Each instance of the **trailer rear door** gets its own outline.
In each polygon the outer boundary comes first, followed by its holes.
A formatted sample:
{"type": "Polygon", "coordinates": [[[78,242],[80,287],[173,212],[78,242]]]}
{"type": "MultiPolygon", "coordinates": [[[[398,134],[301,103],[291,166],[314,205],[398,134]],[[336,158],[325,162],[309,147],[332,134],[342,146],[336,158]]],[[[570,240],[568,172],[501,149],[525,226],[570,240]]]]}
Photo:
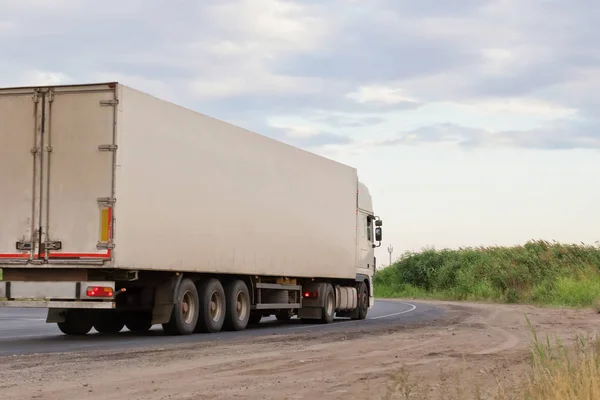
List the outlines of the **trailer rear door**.
{"type": "Polygon", "coordinates": [[[0,262],[26,262],[33,257],[35,249],[33,245],[37,231],[38,209],[34,200],[39,194],[39,165],[36,151],[39,146],[41,119],[40,97],[34,89],[1,89],[0,94],[0,262]]]}
{"type": "Polygon", "coordinates": [[[46,181],[43,206],[45,241],[41,252],[49,261],[90,259],[92,260],[111,259],[113,208],[114,204],[113,191],[113,183],[115,159],[116,93],[115,85],[99,85],[95,86],[60,87],[51,89],[47,102],[48,112],[48,129],[46,135],[46,143],[50,150],[46,162],[45,177],[46,181]]]}
{"type": "Polygon", "coordinates": [[[115,139],[117,92],[115,84],[23,89],[0,89],[0,246],[0,263],[29,262],[58,262],[87,260],[100,262],[111,259],[114,192],[115,139]]]}

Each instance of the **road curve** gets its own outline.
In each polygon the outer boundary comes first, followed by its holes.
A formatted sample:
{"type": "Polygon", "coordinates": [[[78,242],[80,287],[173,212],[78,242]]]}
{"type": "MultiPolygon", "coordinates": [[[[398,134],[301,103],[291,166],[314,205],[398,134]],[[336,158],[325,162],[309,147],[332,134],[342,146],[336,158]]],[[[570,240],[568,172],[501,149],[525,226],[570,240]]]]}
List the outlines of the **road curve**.
{"type": "Polygon", "coordinates": [[[428,305],[388,300],[377,300],[366,320],[358,321],[337,318],[333,323],[325,325],[317,324],[305,324],[295,318],[289,321],[281,322],[273,318],[264,318],[259,325],[239,332],[222,332],[215,334],[197,334],[186,336],[166,336],[159,325],[154,326],[152,330],[144,334],[134,334],[126,330],[116,335],[102,335],[93,330],[88,335],[81,337],[71,337],[63,335],[54,324],[45,323],[46,309],[0,309],[0,356],[6,356],[39,353],[69,352],[95,350],[123,350],[142,347],[146,348],[202,342],[246,339],[274,335],[304,333],[313,331],[330,332],[349,332],[355,330],[367,330],[385,326],[391,327],[414,322],[422,322],[438,318],[444,313],[443,309],[428,305]]]}

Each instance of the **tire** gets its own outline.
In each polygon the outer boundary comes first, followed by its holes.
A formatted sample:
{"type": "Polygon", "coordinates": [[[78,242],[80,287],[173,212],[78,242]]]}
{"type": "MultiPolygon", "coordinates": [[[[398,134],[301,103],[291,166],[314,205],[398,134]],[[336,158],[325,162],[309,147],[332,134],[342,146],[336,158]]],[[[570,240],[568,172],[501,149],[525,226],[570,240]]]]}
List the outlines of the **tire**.
{"type": "Polygon", "coordinates": [[[167,334],[178,335],[188,335],[193,333],[199,317],[200,304],[198,292],[195,283],[188,278],[184,278],[177,289],[176,297],[176,301],[174,305],[170,321],[162,325],[164,330],[167,334]]]}
{"type": "Polygon", "coordinates": [[[224,325],[224,329],[231,331],[239,331],[244,330],[247,326],[249,321],[251,309],[251,303],[249,290],[245,282],[241,280],[233,280],[225,285],[226,311],[224,325]]]}
{"type": "Polygon", "coordinates": [[[125,327],[132,332],[137,333],[141,333],[146,332],[150,330],[152,326],[152,313],[133,313],[128,315],[126,320],[125,327]]]}
{"type": "Polygon", "coordinates": [[[332,285],[328,284],[327,283],[324,295],[325,295],[325,300],[324,298],[325,303],[322,309],[322,313],[321,322],[327,324],[332,322],[334,318],[335,312],[335,298],[334,291],[332,285]]]}
{"type": "Polygon", "coordinates": [[[283,310],[285,311],[281,311],[275,314],[277,320],[282,321],[288,321],[291,319],[292,315],[291,310],[283,310]]]}
{"type": "Polygon", "coordinates": [[[223,327],[226,314],[226,298],[224,289],[221,283],[218,279],[212,278],[199,283],[198,289],[200,300],[199,314],[197,324],[195,328],[195,332],[210,333],[220,332],[223,327]]]}
{"type": "Polygon", "coordinates": [[[120,332],[123,328],[125,324],[121,315],[115,312],[102,312],[97,315],[94,325],[94,329],[100,333],[105,334],[115,334],[120,332]]]}
{"type": "Polygon", "coordinates": [[[365,282],[361,282],[358,289],[358,304],[357,308],[353,314],[351,319],[358,320],[364,320],[367,316],[369,304],[369,298],[367,286],[365,282]]]}
{"type": "Polygon", "coordinates": [[[79,336],[86,335],[92,329],[93,325],[93,321],[91,313],[84,310],[71,310],[67,312],[67,313],[65,322],[61,322],[57,323],[59,330],[63,333],[67,335],[75,335],[79,336]]]}

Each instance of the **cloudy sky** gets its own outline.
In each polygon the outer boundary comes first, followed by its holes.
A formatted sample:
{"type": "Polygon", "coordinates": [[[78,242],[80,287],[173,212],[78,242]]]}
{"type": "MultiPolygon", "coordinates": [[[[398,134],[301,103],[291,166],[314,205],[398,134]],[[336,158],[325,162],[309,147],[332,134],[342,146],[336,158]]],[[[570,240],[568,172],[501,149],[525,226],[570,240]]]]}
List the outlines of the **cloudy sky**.
{"type": "Polygon", "coordinates": [[[596,0],[320,0],[102,0],[0,0],[0,86],[117,81],[238,125],[357,167],[362,180],[371,188],[377,213],[385,220],[385,242],[379,253],[380,261],[387,260],[386,246],[394,245],[394,255],[428,246],[445,247],[520,243],[532,239],[593,243],[600,239],[600,118],[598,112],[600,104],[600,3],[596,0]]]}

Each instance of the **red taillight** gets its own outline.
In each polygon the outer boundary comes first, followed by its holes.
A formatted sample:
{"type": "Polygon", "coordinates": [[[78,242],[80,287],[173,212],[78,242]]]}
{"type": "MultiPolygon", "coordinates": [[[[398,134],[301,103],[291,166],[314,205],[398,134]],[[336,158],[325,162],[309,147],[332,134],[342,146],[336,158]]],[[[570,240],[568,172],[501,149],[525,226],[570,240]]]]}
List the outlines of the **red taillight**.
{"type": "Polygon", "coordinates": [[[113,297],[113,289],[110,287],[100,287],[97,286],[93,287],[88,287],[86,293],[87,297],[113,297]]]}
{"type": "Polygon", "coordinates": [[[303,295],[304,298],[318,298],[318,292],[304,292],[303,295]]]}

